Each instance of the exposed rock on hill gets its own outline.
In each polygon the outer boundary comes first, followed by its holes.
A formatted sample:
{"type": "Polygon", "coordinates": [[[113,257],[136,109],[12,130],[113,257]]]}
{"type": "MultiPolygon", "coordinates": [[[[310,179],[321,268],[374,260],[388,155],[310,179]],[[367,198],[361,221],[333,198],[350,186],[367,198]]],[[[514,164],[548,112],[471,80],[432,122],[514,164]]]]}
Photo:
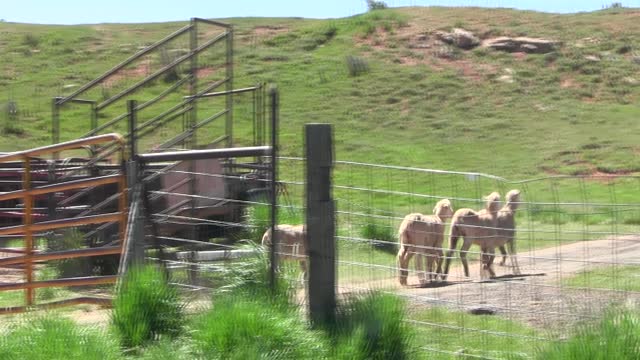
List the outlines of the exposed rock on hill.
{"type": "Polygon", "coordinates": [[[558,45],[558,43],[554,41],[545,39],[524,37],[496,37],[498,38],[486,39],[481,46],[491,48],[498,51],[515,52],[520,52],[540,54],[548,53],[554,51],[558,45]]]}

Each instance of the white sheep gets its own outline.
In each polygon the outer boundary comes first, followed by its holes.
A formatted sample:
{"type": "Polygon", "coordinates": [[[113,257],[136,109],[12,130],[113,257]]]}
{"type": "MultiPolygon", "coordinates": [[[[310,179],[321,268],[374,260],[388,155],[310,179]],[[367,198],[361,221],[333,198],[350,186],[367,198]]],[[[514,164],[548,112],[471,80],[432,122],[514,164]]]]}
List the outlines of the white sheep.
{"type": "Polygon", "coordinates": [[[485,278],[485,272],[488,271],[491,277],[496,276],[492,268],[493,254],[497,245],[493,243],[497,238],[497,214],[500,207],[500,196],[496,191],[485,197],[486,203],[484,211],[475,211],[471,209],[465,208],[457,210],[454,214],[451,222],[450,235],[450,244],[445,261],[445,266],[442,278],[444,281],[447,278],[452,257],[456,249],[459,238],[463,236],[464,240],[460,253],[460,258],[463,265],[465,276],[469,278],[469,271],[467,259],[467,253],[472,244],[476,244],[480,246],[482,255],[480,264],[481,268],[481,278],[485,278]]]}
{"type": "Polygon", "coordinates": [[[434,209],[434,215],[425,215],[418,213],[413,213],[404,217],[399,229],[399,233],[400,249],[397,256],[397,260],[399,269],[399,281],[401,285],[407,285],[408,267],[410,261],[414,254],[416,254],[416,268],[418,271],[420,285],[424,285],[427,280],[423,268],[423,257],[426,257],[426,264],[429,280],[435,280],[441,272],[442,245],[444,238],[445,223],[447,219],[450,219],[453,213],[452,207],[448,199],[443,199],[438,202],[434,209]],[[433,270],[433,264],[435,259],[438,268],[434,274],[433,270]]]}
{"type": "MultiPolygon", "coordinates": [[[[304,225],[292,225],[282,224],[276,226],[277,239],[276,252],[278,259],[290,259],[298,261],[302,272],[301,277],[302,279],[306,279],[307,269],[307,247],[306,230],[304,225]]],[[[264,234],[262,238],[262,246],[269,250],[272,244],[272,230],[270,227],[264,234]]]]}

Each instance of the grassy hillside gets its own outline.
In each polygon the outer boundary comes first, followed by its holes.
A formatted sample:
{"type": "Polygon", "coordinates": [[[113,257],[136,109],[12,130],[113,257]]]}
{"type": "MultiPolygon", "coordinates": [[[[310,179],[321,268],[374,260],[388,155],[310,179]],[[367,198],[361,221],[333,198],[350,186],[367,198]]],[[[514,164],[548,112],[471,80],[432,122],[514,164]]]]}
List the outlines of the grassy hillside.
{"type": "MultiPolygon", "coordinates": [[[[336,125],[337,158],[464,171],[483,171],[515,179],[543,174],[640,173],[636,133],[640,133],[638,98],[640,91],[640,10],[620,9],[568,15],[559,15],[501,9],[428,7],[377,11],[345,19],[327,20],[246,18],[223,19],[235,26],[235,87],[249,86],[259,81],[276,82],[282,91],[282,141],[285,154],[301,155],[302,125],[308,122],[330,122],[336,125]],[[429,39],[434,30],[462,27],[485,39],[501,35],[541,37],[563,42],[557,51],[546,55],[503,53],[480,48],[468,51],[442,46],[416,48],[413,44],[425,34],[429,39]],[[349,67],[348,56],[369,70],[360,73],[349,67]]],[[[4,137],[0,141],[0,150],[8,151],[50,142],[50,97],[67,93],[105,71],[144,45],[150,44],[185,24],[177,23],[123,25],[115,24],[59,26],[0,23],[0,98],[3,104],[4,137]],[[9,118],[5,107],[10,100],[18,106],[17,118],[9,118]]],[[[65,139],[72,138],[88,130],[88,117],[78,110],[62,118],[65,139]]],[[[239,136],[249,140],[246,122],[238,121],[239,136]]]]}

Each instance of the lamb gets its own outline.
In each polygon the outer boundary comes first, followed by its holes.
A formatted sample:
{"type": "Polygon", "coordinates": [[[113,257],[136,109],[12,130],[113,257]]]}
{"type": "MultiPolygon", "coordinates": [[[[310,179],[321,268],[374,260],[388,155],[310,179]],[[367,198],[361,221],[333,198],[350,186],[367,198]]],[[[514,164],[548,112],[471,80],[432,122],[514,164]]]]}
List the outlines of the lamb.
{"type": "Polygon", "coordinates": [[[497,242],[505,242],[500,247],[500,251],[503,256],[500,266],[505,266],[507,257],[507,252],[505,249],[505,243],[508,247],[508,253],[511,258],[511,262],[513,266],[513,273],[517,275],[521,273],[519,267],[516,250],[515,241],[515,213],[518,207],[520,199],[520,191],[515,189],[508,192],[505,197],[506,203],[499,211],[497,217],[497,231],[499,239],[497,242]]]}
{"type": "MultiPolygon", "coordinates": [[[[301,278],[306,280],[307,268],[307,247],[306,230],[304,225],[292,225],[282,224],[276,226],[276,231],[278,236],[277,241],[276,253],[279,259],[290,259],[299,261],[301,272],[301,278]]],[[[270,227],[264,234],[262,238],[262,246],[268,249],[272,246],[272,231],[270,227]]]]}
{"type": "Polygon", "coordinates": [[[442,245],[444,238],[445,221],[451,218],[453,211],[450,201],[446,198],[438,202],[434,209],[434,215],[428,216],[418,213],[413,213],[405,216],[400,226],[399,231],[400,249],[397,255],[397,259],[399,270],[399,281],[401,285],[407,285],[408,267],[410,261],[414,254],[417,254],[416,261],[416,268],[419,272],[419,277],[420,285],[424,285],[427,279],[423,270],[423,257],[426,257],[426,264],[429,280],[435,280],[441,272],[442,245]],[[435,259],[438,268],[434,274],[433,270],[433,263],[435,259]]]}
{"type": "Polygon", "coordinates": [[[469,271],[467,259],[467,253],[472,244],[476,244],[480,246],[482,255],[480,264],[481,268],[481,278],[485,278],[485,273],[487,270],[492,277],[496,276],[491,266],[494,258],[493,254],[496,246],[492,243],[497,239],[497,213],[500,208],[500,195],[496,191],[485,197],[486,203],[484,211],[477,212],[468,208],[459,209],[454,214],[451,222],[450,235],[450,246],[446,256],[444,272],[441,277],[443,281],[447,279],[451,260],[460,237],[465,238],[460,253],[460,258],[463,265],[465,276],[469,278],[469,271]]]}

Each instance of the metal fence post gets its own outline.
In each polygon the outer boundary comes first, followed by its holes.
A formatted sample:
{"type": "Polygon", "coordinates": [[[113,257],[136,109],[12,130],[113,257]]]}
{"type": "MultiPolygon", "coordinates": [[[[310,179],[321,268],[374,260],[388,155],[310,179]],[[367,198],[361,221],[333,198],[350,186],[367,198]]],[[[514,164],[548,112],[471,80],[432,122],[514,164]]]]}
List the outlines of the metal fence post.
{"type": "Polygon", "coordinates": [[[308,292],[310,317],[313,324],[319,325],[333,322],[335,315],[336,298],[335,287],[336,283],[335,258],[335,206],[332,197],[332,179],[333,157],[332,129],[330,124],[306,124],[305,129],[306,176],[306,225],[309,261],[309,277],[308,292]]]}
{"type": "Polygon", "coordinates": [[[278,120],[279,94],[277,88],[272,87],[269,92],[271,103],[271,162],[270,195],[270,224],[272,237],[271,241],[270,256],[270,285],[275,291],[276,285],[276,272],[278,260],[276,255],[278,242],[278,235],[276,231],[277,219],[277,176],[278,120]]]}

